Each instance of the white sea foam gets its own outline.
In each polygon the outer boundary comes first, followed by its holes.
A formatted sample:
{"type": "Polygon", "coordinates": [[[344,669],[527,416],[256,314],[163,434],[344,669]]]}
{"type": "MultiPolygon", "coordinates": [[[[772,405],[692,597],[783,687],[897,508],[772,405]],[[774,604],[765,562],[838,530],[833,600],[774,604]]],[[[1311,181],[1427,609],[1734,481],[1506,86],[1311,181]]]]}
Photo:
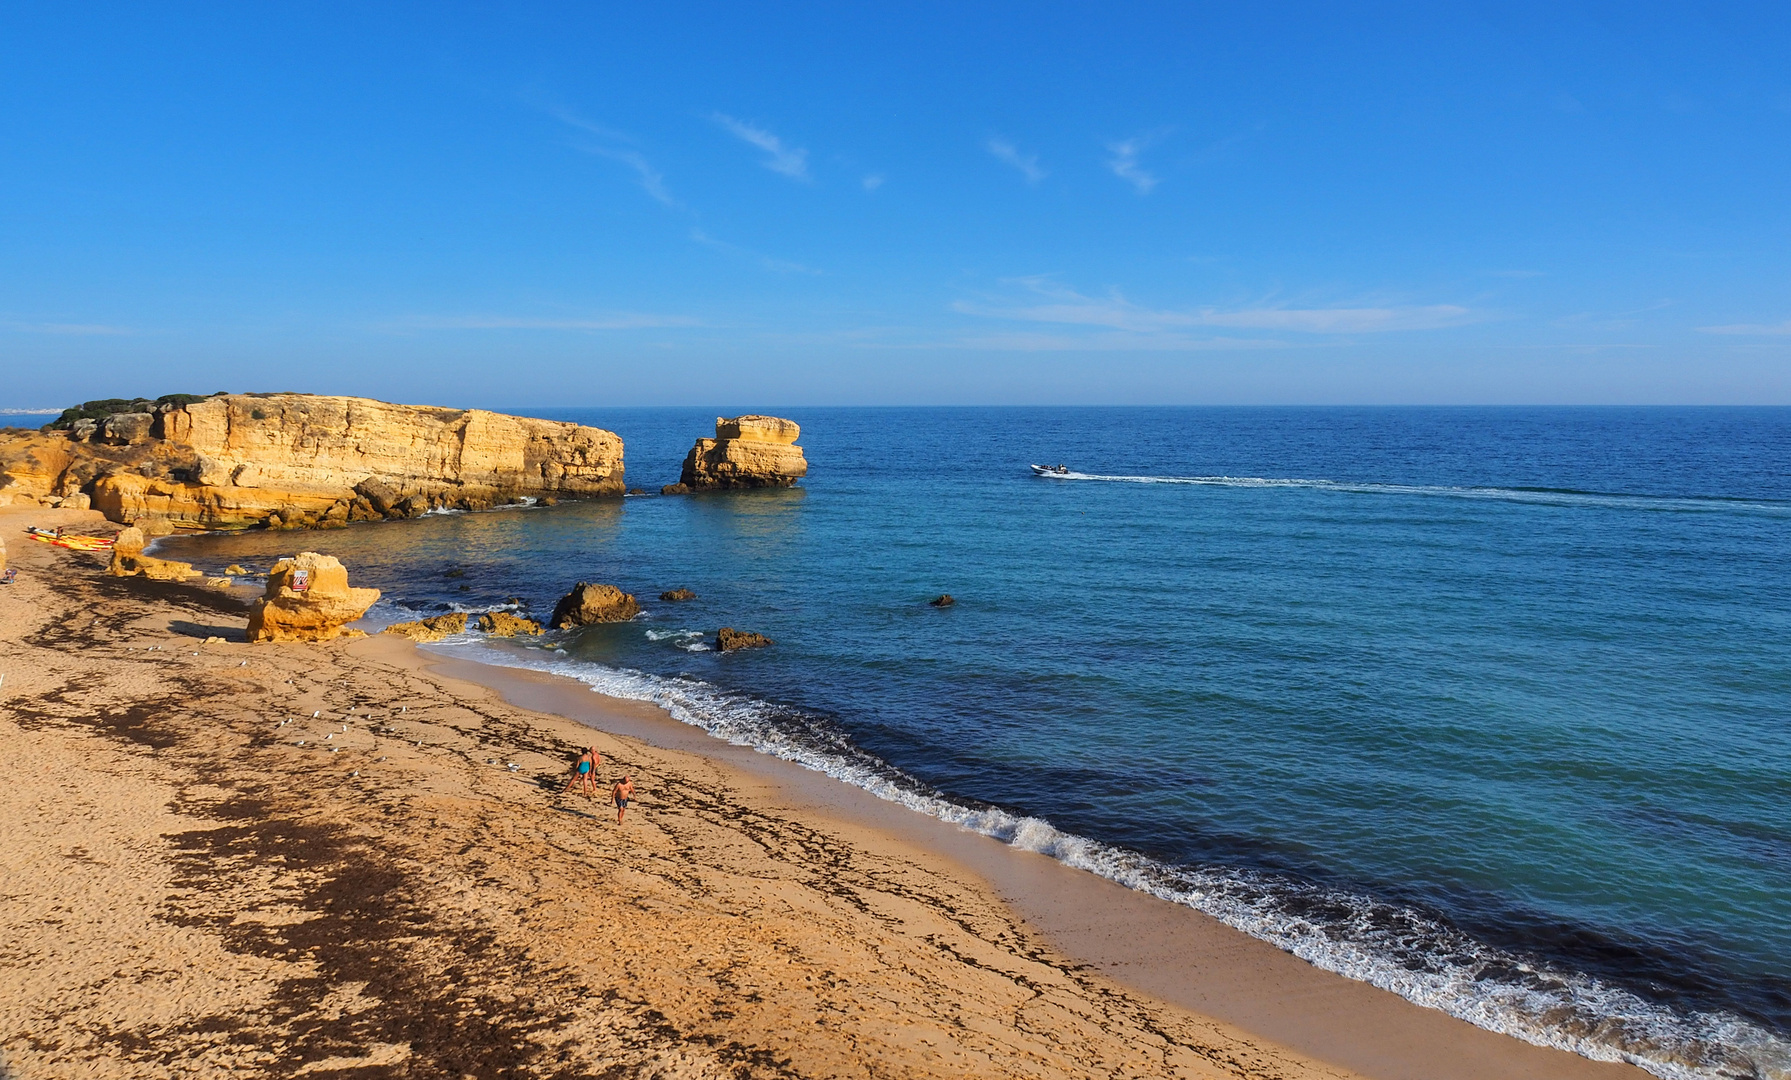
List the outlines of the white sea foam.
{"type": "Polygon", "coordinates": [[[1107,475],[1072,472],[1047,478],[1057,480],[1139,484],[1193,485],[1244,488],[1298,488],[1352,494],[1442,497],[1556,505],[1663,511],[1721,513],[1730,512],[1763,513],[1778,516],[1791,516],[1791,503],[1730,498],[1587,492],[1557,489],[1341,482],[1321,479],[1214,476],[1184,476],[1107,475]]]}
{"type": "MultiPolygon", "coordinates": [[[[1413,909],[1272,874],[1227,867],[1172,866],[1126,849],[1061,831],[1040,818],[959,803],[853,745],[838,729],[822,720],[686,677],[668,677],[563,659],[563,650],[495,648],[472,634],[443,642],[478,661],[569,676],[608,696],[650,702],[715,737],[815,769],[884,799],[1171,902],[1190,906],[1327,970],[1375,985],[1484,1028],[1598,1060],[1633,1063],[1666,1080],[1791,1080],[1791,1043],[1745,1020],[1725,1013],[1677,1012],[1598,978],[1557,968],[1486,945],[1413,909]]],[[[653,641],[691,632],[648,630],[653,641]]]]}

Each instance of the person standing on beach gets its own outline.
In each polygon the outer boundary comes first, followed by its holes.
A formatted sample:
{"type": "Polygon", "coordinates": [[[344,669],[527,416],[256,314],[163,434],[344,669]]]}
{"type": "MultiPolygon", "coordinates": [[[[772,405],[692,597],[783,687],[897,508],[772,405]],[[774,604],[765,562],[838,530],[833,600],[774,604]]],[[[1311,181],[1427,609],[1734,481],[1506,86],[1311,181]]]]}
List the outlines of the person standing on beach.
{"type": "Polygon", "coordinates": [[[618,824],[622,823],[627,808],[634,794],[634,787],[631,776],[624,776],[614,787],[612,791],[612,799],[618,811],[618,824]]]}
{"type": "Polygon", "coordinates": [[[588,798],[593,798],[596,790],[596,775],[603,762],[600,754],[594,746],[588,746],[574,764],[567,784],[561,794],[577,785],[588,798]]]}

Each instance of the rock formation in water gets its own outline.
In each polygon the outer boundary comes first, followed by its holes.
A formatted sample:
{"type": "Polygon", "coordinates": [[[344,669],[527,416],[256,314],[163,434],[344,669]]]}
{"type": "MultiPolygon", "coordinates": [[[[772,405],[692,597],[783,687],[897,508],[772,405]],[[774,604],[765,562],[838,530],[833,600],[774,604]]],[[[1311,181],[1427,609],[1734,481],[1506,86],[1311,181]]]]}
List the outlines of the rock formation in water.
{"type": "Polygon", "coordinates": [[[557,629],[565,629],[597,623],[628,621],[640,611],[636,598],[611,585],[580,582],[558,602],[548,624],[557,629]]]}
{"type": "Polygon", "coordinates": [[[623,446],[615,433],[569,423],[521,418],[483,411],[396,405],[359,398],[284,394],[251,394],[130,404],[148,411],[74,417],[60,430],[0,432],[0,505],[18,502],[91,507],[124,524],[163,522],[197,528],[307,528],[340,526],[356,521],[415,516],[436,509],[482,509],[523,500],[620,496],[623,491],[623,446]]]}
{"type": "Polygon", "coordinates": [[[543,633],[543,627],[533,620],[504,612],[490,612],[481,616],[478,622],[478,628],[490,636],[501,637],[512,637],[520,634],[537,635],[543,633]]]}
{"type": "Polygon", "coordinates": [[[361,617],[381,595],[380,589],[350,588],[346,568],[334,557],[308,552],[277,562],[270,572],[264,597],[256,601],[250,613],[247,631],[249,641],[325,641],[344,635],[344,625],[361,617]]]}
{"type": "Polygon", "coordinates": [[[441,641],[450,634],[463,633],[466,629],[468,616],[464,613],[450,613],[414,621],[392,624],[385,628],[384,633],[407,637],[419,643],[429,643],[441,641]]]}
{"type": "Polygon", "coordinates": [[[928,602],[929,605],[940,608],[953,606],[956,600],[949,594],[943,594],[938,597],[928,602]]]}
{"type": "Polygon", "coordinates": [[[749,415],[732,418],[717,418],[715,439],[698,439],[683,464],[680,485],[689,490],[791,486],[808,472],[802,449],[794,445],[801,432],[796,422],[774,417],[749,415]]]}
{"type": "Polygon", "coordinates": [[[737,630],[730,627],[723,627],[717,633],[717,646],[719,651],[724,652],[750,648],[762,648],[774,644],[773,640],[754,632],[737,630]]]}
{"type": "Polygon", "coordinates": [[[154,580],[183,581],[203,574],[188,563],[161,559],[143,554],[148,539],[140,528],[130,527],[121,531],[115,538],[108,573],[113,576],[125,577],[140,576],[154,580]]]}
{"type": "Polygon", "coordinates": [[[685,587],[660,593],[660,600],[668,602],[680,602],[693,600],[697,598],[697,594],[685,587]]]}

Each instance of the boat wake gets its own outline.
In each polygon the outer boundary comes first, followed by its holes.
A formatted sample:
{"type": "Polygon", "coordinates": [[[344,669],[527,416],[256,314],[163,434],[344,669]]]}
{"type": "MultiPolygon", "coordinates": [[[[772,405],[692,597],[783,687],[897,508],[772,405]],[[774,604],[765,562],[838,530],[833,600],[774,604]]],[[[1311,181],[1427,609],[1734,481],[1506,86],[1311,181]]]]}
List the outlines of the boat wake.
{"type": "Polygon", "coordinates": [[[1791,1041],[1727,1012],[1674,1009],[1599,978],[1483,943],[1424,911],[1279,874],[1233,867],[1171,865],[1127,849],[1059,830],[1043,819],[953,798],[858,747],[839,726],[824,715],[756,699],[689,677],[669,677],[571,659],[552,641],[501,644],[466,634],[427,648],[491,664],[567,675],[608,696],[653,703],[714,737],[802,765],[916,811],[1087,871],[1139,891],[1194,908],[1327,970],[1358,979],[1488,1029],[1597,1060],[1630,1062],[1668,1080],[1791,1079],[1791,1041]]]}
{"type": "Polygon", "coordinates": [[[1049,474],[1051,479],[1110,483],[1188,485],[1237,488],[1293,488],[1350,494],[1456,498],[1555,505],[1679,512],[1741,512],[1791,516],[1791,501],[1695,496],[1600,492],[1561,488],[1431,485],[1414,485],[1337,481],[1323,479],[1202,476],[1110,475],[1071,471],[1049,474]]]}

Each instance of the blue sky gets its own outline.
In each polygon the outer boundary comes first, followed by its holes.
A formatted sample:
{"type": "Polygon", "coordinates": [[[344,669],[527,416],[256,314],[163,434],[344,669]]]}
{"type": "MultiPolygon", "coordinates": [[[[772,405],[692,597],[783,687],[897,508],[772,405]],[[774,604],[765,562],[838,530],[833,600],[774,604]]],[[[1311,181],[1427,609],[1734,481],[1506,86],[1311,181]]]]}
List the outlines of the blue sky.
{"type": "Polygon", "coordinates": [[[112,394],[290,389],[464,405],[1015,403],[1791,403],[1791,9],[1783,5],[977,4],[851,5],[11,5],[0,10],[0,407],[52,406],[112,394]]]}

